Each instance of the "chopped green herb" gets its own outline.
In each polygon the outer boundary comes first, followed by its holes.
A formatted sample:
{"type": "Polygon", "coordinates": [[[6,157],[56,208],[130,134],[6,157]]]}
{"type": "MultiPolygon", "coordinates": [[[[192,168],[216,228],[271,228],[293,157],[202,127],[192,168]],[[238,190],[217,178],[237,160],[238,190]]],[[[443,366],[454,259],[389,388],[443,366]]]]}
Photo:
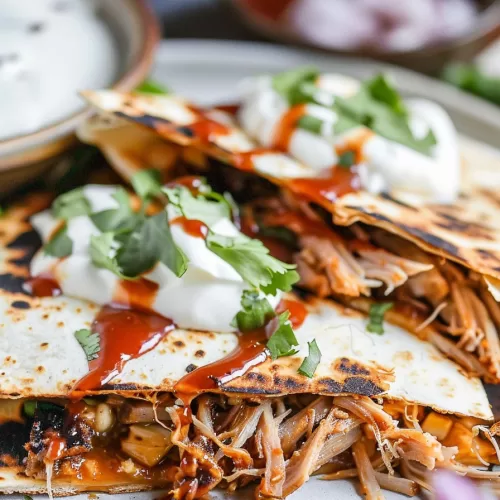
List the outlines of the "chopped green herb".
{"type": "Polygon", "coordinates": [[[272,85],[275,91],[281,95],[292,105],[297,104],[297,97],[301,95],[300,89],[304,89],[303,84],[308,82],[313,83],[319,75],[317,69],[310,67],[302,67],[292,70],[274,75],[272,79],[272,85]]]}
{"type": "Polygon", "coordinates": [[[143,200],[147,200],[160,194],[162,191],[161,175],[159,171],[155,169],[144,169],[146,170],[141,170],[134,174],[131,179],[131,183],[138,196],[143,200]]]}
{"type": "Polygon", "coordinates": [[[380,335],[384,333],[383,322],[385,313],[394,306],[392,302],[385,302],[387,303],[372,304],[370,308],[369,315],[369,322],[366,328],[369,332],[378,334],[380,335]]]}
{"type": "Polygon", "coordinates": [[[209,233],[206,239],[207,247],[213,252],[231,265],[245,281],[253,287],[258,288],[267,294],[275,295],[278,290],[289,291],[293,284],[297,282],[299,278],[294,265],[284,263],[269,255],[269,250],[258,240],[253,240],[244,236],[230,237],[209,233]]]}
{"type": "Polygon", "coordinates": [[[279,315],[277,319],[278,323],[278,327],[272,335],[267,343],[267,347],[273,360],[278,358],[295,354],[297,351],[298,342],[296,338],[290,323],[288,320],[290,315],[289,311],[285,311],[279,315]]]}
{"type": "Polygon", "coordinates": [[[75,337],[83,349],[87,357],[87,360],[90,361],[97,358],[100,350],[100,338],[98,333],[93,333],[88,329],[80,329],[75,332],[75,337]]]}
{"type": "Polygon", "coordinates": [[[147,218],[133,231],[126,235],[116,253],[116,261],[122,273],[126,276],[132,278],[152,269],[158,261],[163,263],[178,277],[182,276],[187,270],[187,258],[182,251],[175,243],[172,237],[167,215],[164,210],[155,215],[147,218]]]}
{"type": "Polygon", "coordinates": [[[424,138],[420,139],[415,137],[409,126],[407,115],[402,109],[394,95],[395,91],[386,80],[380,80],[381,76],[364,82],[357,94],[348,98],[336,97],[334,107],[338,112],[361,125],[368,127],[381,136],[404,145],[429,156],[432,146],[436,144],[434,134],[429,134],[424,138]]]}
{"type": "Polygon", "coordinates": [[[299,128],[303,129],[315,134],[320,135],[322,131],[323,121],[315,116],[305,115],[298,120],[297,125],[299,128]]]}
{"type": "Polygon", "coordinates": [[[115,234],[111,232],[106,232],[99,235],[91,235],[89,252],[92,262],[96,267],[110,270],[113,273],[123,279],[128,279],[128,277],[123,274],[116,260],[116,251],[119,244],[115,240],[115,234]]]}
{"type": "Polygon", "coordinates": [[[29,400],[24,402],[23,409],[25,414],[29,417],[33,417],[35,413],[37,406],[37,402],[35,401],[29,400]]]}
{"type": "Polygon", "coordinates": [[[68,220],[76,216],[87,215],[91,213],[91,206],[84,193],[83,188],[76,188],[57,197],[52,206],[52,213],[55,218],[68,220]]]}
{"type": "Polygon", "coordinates": [[[232,207],[226,198],[221,194],[210,191],[202,191],[198,196],[194,196],[188,188],[181,186],[176,186],[172,188],[170,187],[163,189],[170,202],[178,208],[184,217],[191,220],[198,220],[209,226],[223,218],[231,218],[232,212],[232,207]]]}
{"type": "Polygon", "coordinates": [[[321,360],[321,352],[319,348],[315,339],[308,343],[309,353],[307,357],[303,361],[301,365],[298,370],[299,373],[310,378],[312,378],[321,360]]]}
{"type": "Polygon", "coordinates": [[[60,258],[66,257],[72,254],[73,243],[67,234],[67,228],[65,224],[53,235],[49,242],[45,244],[44,249],[45,254],[55,257],[60,258]]]}
{"type": "Polygon", "coordinates": [[[337,166],[338,165],[342,167],[349,168],[355,164],[355,153],[352,151],[346,151],[339,155],[337,162],[337,166]]]}
{"type": "Polygon", "coordinates": [[[136,92],[153,94],[162,95],[169,94],[170,90],[162,84],[151,79],[146,79],[136,88],[136,92]]]}
{"type": "Polygon", "coordinates": [[[88,398],[83,398],[83,400],[87,405],[92,406],[96,406],[99,404],[99,400],[98,400],[94,398],[90,398],[86,397],[88,398]]]}
{"type": "Polygon", "coordinates": [[[25,495],[27,494],[23,495],[23,500],[33,500],[33,498],[29,495],[25,495]]]}
{"type": "Polygon", "coordinates": [[[260,297],[258,291],[248,290],[244,290],[241,301],[242,310],[237,313],[235,317],[233,326],[237,327],[239,331],[243,332],[257,329],[262,327],[271,319],[275,316],[275,312],[268,300],[264,297],[260,297]]]}
{"type": "Polygon", "coordinates": [[[137,224],[139,219],[138,214],[134,213],[131,207],[129,193],[122,187],[118,187],[113,197],[118,203],[118,208],[114,209],[109,209],[94,213],[91,215],[91,219],[97,228],[102,232],[115,231],[123,231],[132,230],[137,224]]]}
{"type": "Polygon", "coordinates": [[[401,96],[390,82],[388,78],[384,75],[380,74],[365,83],[371,95],[374,99],[387,105],[396,113],[407,116],[407,109],[401,96]]]}
{"type": "Polygon", "coordinates": [[[453,63],[445,68],[443,78],[450,83],[460,88],[499,105],[500,105],[500,78],[483,74],[480,69],[472,64],[462,63],[453,63]]]}

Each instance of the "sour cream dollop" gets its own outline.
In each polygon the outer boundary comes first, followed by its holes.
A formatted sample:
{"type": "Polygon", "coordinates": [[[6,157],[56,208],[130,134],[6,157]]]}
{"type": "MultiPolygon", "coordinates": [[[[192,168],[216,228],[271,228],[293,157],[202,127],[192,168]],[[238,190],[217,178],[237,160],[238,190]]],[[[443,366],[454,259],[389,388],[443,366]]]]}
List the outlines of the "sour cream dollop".
{"type": "Polygon", "coordinates": [[[109,28],[98,16],[97,3],[87,0],[2,0],[0,10],[0,108],[2,112],[0,123],[0,140],[32,132],[56,122],[82,109],[85,105],[77,93],[83,89],[108,87],[113,81],[118,71],[118,49],[109,28]]]}
{"type": "MultiPolygon", "coordinates": [[[[341,133],[335,131],[338,115],[331,107],[337,97],[348,98],[357,93],[361,82],[349,77],[335,74],[326,74],[319,76],[315,83],[317,90],[314,100],[319,104],[304,104],[302,114],[322,120],[321,130],[317,134],[296,126],[290,134],[285,148],[292,157],[316,171],[318,177],[325,176],[338,160],[336,149],[352,142],[359,142],[362,155],[364,159],[359,169],[363,188],[375,194],[382,192],[399,193],[413,193],[428,202],[451,203],[458,197],[460,186],[460,163],[457,134],[451,119],[439,105],[423,99],[407,99],[406,104],[409,114],[409,125],[416,138],[423,138],[432,129],[437,141],[429,156],[404,145],[376,134],[363,126],[355,127],[341,133]]],[[[272,77],[261,77],[245,81],[242,86],[243,99],[239,114],[239,120],[243,129],[265,147],[273,147],[278,136],[282,134],[283,118],[291,109],[285,98],[273,89],[272,77]]]]}
{"type": "MultiPolygon", "coordinates": [[[[241,308],[241,297],[248,286],[232,266],[207,248],[204,239],[187,234],[181,225],[171,224],[171,232],[175,243],[188,257],[188,269],[182,277],[178,277],[164,264],[160,263],[142,277],[157,284],[158,288],[151,307],[153,311],[172,320],[180,328],[221,332],[236,331],[231,322],[241,308]]],[[[67,234],[74,244],[71,256],[61,259],[46,255],[42,248],[32,259],[30,269],[32,277],[49,272],[56,280],[65,295],[88,300],[100,305],[110,304],[116,300],[121,280],[111,271],[94,266],[89,253],[90,237],[101,233],[88,216],[77,216],[67,222],[67,234]]],[[[93,212],[117,208],[117,202],[113,197],[114,187],[87,184],[84,188],[84,195],[90,203],[93,212]]],[[[31,222],[45,244],[61,223],[47,210],[33,216],[31,222]]],[[[221,218],[210,226],[213,232],[224,236],[235,237],[241,234],[229,218],[221,218]]],[[[282,295],[278,293],[274,296],[266,296],[273,308],[277,307],[282,295]]],[[[180,215],[173,207],[166,207],[170,222],[180,215]]]]}

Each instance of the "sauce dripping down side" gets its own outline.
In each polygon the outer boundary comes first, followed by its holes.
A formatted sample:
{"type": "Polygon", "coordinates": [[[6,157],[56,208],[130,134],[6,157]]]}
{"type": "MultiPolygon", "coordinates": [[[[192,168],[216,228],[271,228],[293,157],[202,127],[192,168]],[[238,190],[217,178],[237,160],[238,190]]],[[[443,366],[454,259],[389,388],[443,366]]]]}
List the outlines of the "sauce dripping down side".
{"type": "Polygon", "coordinates": [[[272,143],[275,148],[286,153],[289,149],[289,144],[292,136],[297,127],[297,122],[306,114],[306,105],[302,104],[291,107],[283,116],[282,116],[276,128],[272,143]]]}
{"type": "Polygon", "coordinates": [[[197,121],[189,125],[188,127],[196,138],[201,141],[205,143],[213,142],[215,137],[216,136],[227,135],[230,133],[230,129],[225,125],[214,120],[207,118],[202,117],[197,121]]]}
{"type": "Polygon", "coordinates": [[[182,216],[176,218],[171,221],[170,225],[177,225],[181,226],[184,232],[196,238],[200,238],[205,239],[208,234],[208,228],[206,224],[201,221],[194,219],[188,219],[182,216]]]}
{"type": "MultiPolygon", "coordinates": [[[[266,361],[268,354],[266,346],[267,341],[276,329],[278,320],[275,316],[266,326],[253,331],[240,334],[238,338],[238,346],[228,355],[222,359],[199,368],[186,375],[175,384],[174,391],[186,403],[190,402],[190,396],[204,391],[216,389],[220,385],[228,383],[232,380],[243,375],[252,368],[266,361]]],[[[278,306],[277,310],[278,314],[286,310],[290,311],[289,321],[295,329],[301,326],[307,315],[307,310],[303,304],[296,301],[285,299],[278,306]]]]}
{"type": "Polygon", "coordinates": [[[34,296],[39,297],[55,297],[61,295],[62,293],[60,286],[56,280],[51,274],[47,273],[43,273],[37,276],[29,278],[24,284],[23,287],[27,292],[34,296]]]}
{"type": "Polygon", "coordinates": [[[90,362],[90,372],[77,382],[74,391],[85,391],[97,389],[106,384],[122,370],[126,362],[141,356],[155,347],[175,326],[172,321],[150,312],[133,311],[109,306],[104,306],[98,314],[92,326],[92,331],[98,333],[100,337],[100,350],[98,358],[90,362]]]}

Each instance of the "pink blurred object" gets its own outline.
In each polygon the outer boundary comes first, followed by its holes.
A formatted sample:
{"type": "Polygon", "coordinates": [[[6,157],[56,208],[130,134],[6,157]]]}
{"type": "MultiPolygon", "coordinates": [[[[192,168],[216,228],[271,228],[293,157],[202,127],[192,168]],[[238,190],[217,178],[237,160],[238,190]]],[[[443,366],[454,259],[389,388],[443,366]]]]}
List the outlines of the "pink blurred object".
{"type": "Polygon", "coordinates": [[[232,0],[234,4],[243,15],[245,20],[264,35],[282,40],[311,45],[329,51],[379,58],[426,72],[437,72],[450,58],[469,59],[500,35],[500,3],[491,1],[456,0],[232,0]]]}
{"type": "Polygon", "coordinates": [[[436,500],[495,500],[495,496],[489,489],[477,487],[471,480],[456,473],[445,469],[438,469],[432,475],[432,483],[434,490],[433,498],[436,500]]]}

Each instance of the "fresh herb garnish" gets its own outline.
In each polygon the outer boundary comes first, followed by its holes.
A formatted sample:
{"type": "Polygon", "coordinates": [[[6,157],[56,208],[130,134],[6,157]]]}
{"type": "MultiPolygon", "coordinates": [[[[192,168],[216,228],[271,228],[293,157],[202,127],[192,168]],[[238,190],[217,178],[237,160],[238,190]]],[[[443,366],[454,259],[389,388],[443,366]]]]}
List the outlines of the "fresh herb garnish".
{"type": "Polygon", "coordinates": [[[155,266],[157,262],[163,262],[177,277],[181,277],[187,270],[187,258],[180,248],[175,244],[171,233],[166,211],[162,211],[155,215],[147,218],[133,231],[124,238],[120,247],[116,253],[116,261],[121,272],[126,276],[132,278],[150,270],[155,266]]]}
{"type": "Polygon", "coordinates": [[[245,290],[242,296],[241,303],[242,309],[236,315],[233,321],[233,326],[237,327],[240,332],[250,331],[260,328],[270,321],[276,314],[270,303],[265,297],[261,297],[257,291],[253,290],[245,290]]]}
{"type": "Polygon", "coordinates": [[[90,217],[96,227],[102,232],[115,231],[121,231],[132,230],[136,225],[138,221],[138,215],[131,209],[130,197],[127,191],[122,187],[118,187],[112,197],[118,202],[118,208],[114,209],[109,209],[94,213],[90,217]]]}
{"type": "Polygon", "coordinates": [[[149,200],[154,197],[160,195],[162,191],[161,176],[160,172],[155,169],[144,169],[146,170],[141,170],[134,174],[131,179],[131,183],[138,196],[143,200],[149,200]]]}
{"type": "Polygon", "coordinates": [[[314,134],[320,135],[322,131],[324,121],[314,116],[309,115],[305,115],[300,118],[297,123],[297,126],[302,129],[306,130],[314,134]]]}
{"type": "Polygon", "coordinates": [[[120,268],[116,259],[116,251],[118,247],[118,243],[115,240],[115,234],[111,232],[106,232],[99,235],[91,235],[89,251],[92,262],[96,267],[100,268],[107,269],[122,279],[127,279],[120,268]]]}
{"type": "Polygon", "coordinates": [[[394,306],[392,302],[385,302],[387,303],[373,304],[370,306],[369,317],[369,322],[366,328],[366,330],[372,333],[375,333],[380,335],[384,333],[383,322],[385,313],[394,306]]]}
{"type": "Polygon", "coordinates": [[[33,498],[29,495],[25,495],[27,494],[23,495],[23,500],[33,500],[33,498]]]}
{"type": "Polygon", "coordinates": [[[83,349],[87,357],[87,360],[90,361],[97,358],[100,350],[100,338],[98,333],[93,333],[88,329],[80,329],[75,332],[75,337],[83,349]]]}
{"type": "Polygon", "coordinates": [[[500,78],[497,76],[489,76],[481,72],[480,69],[472,64],[462,63],[453,63],[445,68],[443,78],[450,83],[460,88],[478,96],[500,105],[500,78]]]}
{"type": "Polygon", "coordinates": [[[170,90],[167,87],[160,83],[151,79],[145,79],[135,90],[136,92],[152,94],[161,95],[169,94],[170,90]]]}
{"type": "Polygon", "coordinates": [[[319,74],[317,69],[310,67],[303,67],[274,75],[272,79],[272,85],[275,91],[281,95],[292,105],[303,102],[303,89],[306,88],[305,84],[310,83],[314,83],[319,74]]]}
{"type": "Polygon", "coordinates": [[[355,164],[355,154],[354,152],[349,150],[344,152],[338,156],[337,165],[341,166],[342,167],[349,168],[355,164]]]}
{"type": "Polygon", "coordinates": [[[269,250],[258,240],[254,240],[242,235],[237,237],[230,237],[209,233],[206,239],[207,247],[213,252],[231,265],[245,281],[253,287],[258,288],[267,294],[275,295],[278,290],[289,291],[294,283],[300,279],[294,265],[284,263],[269,255],[269,250]]]}
{"type": "Polygon", "coordinates": [[[321,352],[319,348],[315,339],[308,343],[309,353],[307,357],[303,361],[301,365],[298,370],[299,373],[310,378],[312,378],[321,360],[321,352]]]}
{"type": "Polygon", "coordinates": [[[68,256],[72,254],[73,243],[71,239],[67,234],[67,228],[65,224],[53,235],[49,242],[45,244],[44,249],[45,254],[55,257],[59,258],[63,258],[68,256]]]}
{"type": "Polygon", "coordinates": [[[402,102],[395,98],[396,92],[385,77],[379,76],[371,80],[364,82],[354,96],[347,98],[336,97],[334,105],[339,113],[344,115],[353,121],[365,126],[381,136],[404,145],[429,156],[432,147],[437,142],[431,130],[425,138],[416,138],[410,128],[406,110],[402,102]]]}
{"type": "Polygon", "coordinates": [[[71,218],[83,215],[87,215],[91,213],[91,206],[84,193],[83,188],[76,188],[57,197],[52,205],[52,213],[55,218],[67,220],[71,219],[71,218]]]}
{"type": "Polygon", "coordinates": [[[197,196],[194,196],[188,188],[181,186],[175,186],[173,187],[168,187],[163,190],[169,199],[170,203],[177,207],[184,217],[191,220],[198,220],[209,226],[215,223],[222,218],[231,218],[233,210],[229,200],[224,196],[218,193],[214,192],[207,186],[208,189],[202,189],[197,196]]]}
{"type": "Polygon", "coordinates": [[[46,401],[26,400],[23,405],[23,410],[25,414],[29,417],[33,418],[37,409],[45,412],[56,411],[60,412],[64,409],[60,406],[46,401]]]}
{"type": "Polygon", "coordinates": [[[268,341],[267,346],[272,359],[274,360],[280,357],[289,356],[295,354],[297,351],[298,342],[289,321],[290,311],[285,311],[277,317],[278,324],[277,328],[268,341]]]}

